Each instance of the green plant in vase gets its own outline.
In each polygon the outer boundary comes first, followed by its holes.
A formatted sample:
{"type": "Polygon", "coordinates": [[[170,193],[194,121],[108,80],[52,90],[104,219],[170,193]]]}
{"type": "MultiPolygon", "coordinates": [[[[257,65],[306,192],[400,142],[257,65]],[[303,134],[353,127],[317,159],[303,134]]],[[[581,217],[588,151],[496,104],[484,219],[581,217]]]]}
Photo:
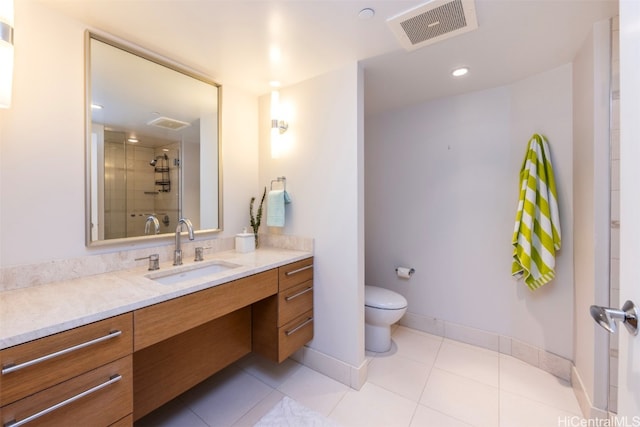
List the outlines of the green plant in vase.
{"type": "Polygon", "coordinates": [[[255,247],[258,248],[258,231],[260,226],[262,215],[263,203],[265,199],[266,193],[266,188],[265,186],[263,193],[256,215],[254,217],[253,209],[256,198],[252,196],[250,203],[250,224],[253,230],[255,241],[255,247]]]}

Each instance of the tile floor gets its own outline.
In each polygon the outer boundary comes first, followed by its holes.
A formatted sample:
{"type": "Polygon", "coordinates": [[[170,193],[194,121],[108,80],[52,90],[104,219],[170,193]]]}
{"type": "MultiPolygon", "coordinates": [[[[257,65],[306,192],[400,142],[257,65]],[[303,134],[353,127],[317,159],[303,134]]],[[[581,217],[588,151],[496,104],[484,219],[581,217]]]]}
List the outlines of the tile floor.
{"type": "Polygon", "coordinates": [[[440,427],[453,426],[537,427],[579,425],[581,419],[579,407],[571,387],[568,383],[512,357],[400,326],[394,329],[392,350],[385,354],[367,353],[371,359],[367,383],[358,391],[314,371],[290,359],[278,366],[254,355],[249,355],[137,422],[136,427],[154,426],[189,427],[224,426],[252,426],[285,395],[346,427],[353,426],[380,427],[427,426],[440,427]]]}

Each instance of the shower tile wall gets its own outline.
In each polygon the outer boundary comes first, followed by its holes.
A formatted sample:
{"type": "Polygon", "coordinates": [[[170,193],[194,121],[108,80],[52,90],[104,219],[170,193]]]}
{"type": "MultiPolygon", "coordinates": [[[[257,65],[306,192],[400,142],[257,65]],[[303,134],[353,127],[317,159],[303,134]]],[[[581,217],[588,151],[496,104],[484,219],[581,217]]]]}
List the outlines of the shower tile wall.
{"type": "Polygon", "coordinates": [[[179,142],[158,148],[138,146],[124,143],[124,135],[116,132],[105,133],[105,176],[104,180],[105,190],[105,238],[110,239],[144,235],[145,219],[151,214],[156,214],[161,226],[160,233],[174,232],[179,214],[179,169],[174,161],[179,158],[179,142]],[[153,159],[166,154],[168,158],[163,164],[169,166],[170,187],[164,187],[155,184],[162,177],[150,163],[153,159]],[[160,191],[163,187],[170,190],[166,192],[160,191]]]}
{"type": "Polygon", "coordinates": [[[126,237],[126,195],[125,191],[126,185],[126,169],[124,145],[122,141],[111,141],[110,138],[114,137],[114,133],[110,133],[109,135],[105,134],[105,150],[104,154],[105,158],[104,197],[104,234],[107,239],[126,237]]]}
{"type": "MultiPolygon", "coordinates": [[[[165,154],[169,157],[166,163],[169,167],[170,191],[166,192],[159,192],[155,197],[155,213],[157,213],[161,228],[160,232],[163,233],[175,231],[179,214],[179,192],[180,188],[179,177],[179,167],[176,166],[176,162],[179,158],[179,143],[175,143],[156,149],[155,156],[161,156],[165,154]],[[166,216],[169,221],[164,221],[166,216]]],[[[160,187],[156,186],[156,192],[160,187]]]]}
{"type": "MultiPolygon", "coordinates": [[[[611,222],[610,257],[610,307],[620,307],[619,272],[620,263],[619,254],[620,218],[620,165],[620,112],[619,108],[620,100],[619,73],[619,18],[612,18],[611,83],[610,156],[611,156],[610,179],[611,184],[610,211],[611,222]]],[[[617,388],[618,378],[618,334],[609,334],[610,339],[609,388],[609,412],[617,413],[618,392],[617,388]]]]}
{"type": "Polygon", "coordinates": [[[149,214],[154,212],[155,197],[154,178],[154,167],[150,165],[150,162],[155,156],[153,148],[138,146],[128,145],[126,154],[127,160],[127,212],[126,216],[127,228],[127,236],[139,236],[144,234],[145,221],[149,214]]]}

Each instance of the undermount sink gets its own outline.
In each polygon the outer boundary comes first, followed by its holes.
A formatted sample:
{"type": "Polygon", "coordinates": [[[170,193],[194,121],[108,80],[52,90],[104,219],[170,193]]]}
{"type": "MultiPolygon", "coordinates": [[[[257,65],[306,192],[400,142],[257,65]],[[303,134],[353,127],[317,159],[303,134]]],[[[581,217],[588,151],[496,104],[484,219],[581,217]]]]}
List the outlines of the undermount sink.
{"type": "Polygon", "coordinates": [[[156,273],[147,275],[148,278],[164,285],[170,285],[222,272],[239,267],[241,265],[222,261],[213,261],[202,265],[193,266],[188,268],[182,268],[177,271],[162,273],[156,273]]]}

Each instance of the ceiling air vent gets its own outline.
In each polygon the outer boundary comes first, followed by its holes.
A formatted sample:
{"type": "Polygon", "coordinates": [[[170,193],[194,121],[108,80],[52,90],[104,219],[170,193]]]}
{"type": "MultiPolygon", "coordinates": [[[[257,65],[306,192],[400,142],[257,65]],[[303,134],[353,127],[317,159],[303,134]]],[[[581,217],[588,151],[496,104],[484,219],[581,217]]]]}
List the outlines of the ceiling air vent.
{"type": "Polygon", "coordinates": [[[190,126],[190,123],[166,117],[159,117],[148,122],[147,121],[147,125],[159,127],[164,129],[168,129],[176,131],[184,128],[190,126]]]}
{"type": "Polygon", "coordinates": [[[450,38],[477,28],[477,23],[474,0],[435,0],[417,7],[387,20],[388,24],[402,46],[407,50],[412,50],[450,38]]]}

